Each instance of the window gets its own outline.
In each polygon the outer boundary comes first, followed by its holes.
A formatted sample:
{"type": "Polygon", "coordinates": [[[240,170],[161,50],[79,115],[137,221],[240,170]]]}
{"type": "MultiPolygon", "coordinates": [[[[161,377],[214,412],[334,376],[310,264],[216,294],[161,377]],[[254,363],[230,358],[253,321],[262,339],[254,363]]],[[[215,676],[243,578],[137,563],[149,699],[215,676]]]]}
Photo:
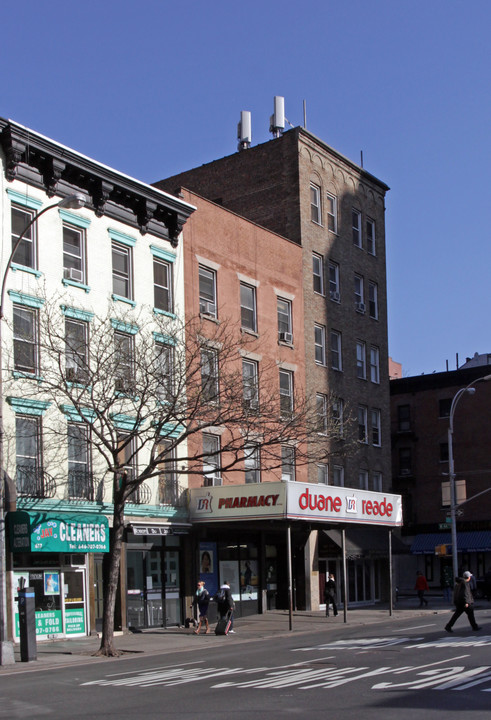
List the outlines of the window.
{"type": "Polygon", "coordinates": [[[359,488],[362,490],[368,490],[368,472],[365,470],[360,470],[358,476],[358,480],[359,488]]]}
{"type": "Polygon", "coordinates": [[[326,200],[326,208],[328,224],[328,229],[336,233],[337,233],[337,198],[334,196],[328,193],[326,200]]]}
{"type": "Polygon", "coordinates": [[[218,361],[218,351],[212,348],[206,347],[201,349],[201,380],[202,398],[203,402],[217,402],[219,397],[218,361]]]}
{"type": "Polygon", "coordinates": [[[380,384],[380,352],[378,347],[371,346],[370,351],[370,378],[372,383],[380,384]]]}
{"type": "Polygon", "coordinates": [[[176,455],[175,450],[169,441],[163,441],[159,446],[158,450],[161,457],[162,457],[161,470],[159,477],[159,501],[161,505],[176,507],[179,502],[179,489],[177,477],[176,455]]]}
{"type": "Polygon", "coordinates": [[[39,363],[38,330],[38,318],[37,311],[20,305],[14,305],[13,310],[13,330],[14,352],[14,367],[16,371],[32,374],[38,373],[39,363]]]}
{"type": "Polygon", "coordinates": [[[331,364],[332,369],[342,371],[342,356],[341,333],[335,330],[331,330],[330,337],[330,342],[331,364]]]}
{"type": "Polygon", "coordinates": [[[317,427],[317,431],[320,433],[325,434],[327,433],[328,426],[327,405],[327,397],[323,394],[317,393],[316,396],[317,427]]]}
{"type": "MultiPolygon", "coordinates": [[[[132,482],[137,476],[138,471],[137,467],[135,447],[135,438],[129,436],[125,433],[118,433],[117,437],[119,452],[118,463],[122,465],[121,472],[125,479],[125,484],[132,482]]],[[[139,503],[139,495],[144,493],[144,487],[142,486],[135,489],[128,498],[128,502],[139,503]]]]}
{"type": "Polygon", "coordinates": [[[126,394],[131,394],[135,391],[134,382],[134,344],[132,335],[117,331],[114,333],[115,349],[115,365],[114,370],[116,391],[126,394]]]}
{"type": "Polygon", "coordinates": [[[449,460],[449,449],[448,442],[441,442],[439,448],[440,446],[440,462],[448,462],[449,460]]]}
{"type": "Polygon", "coordinates": [[[352,232],[353,242],[356,247],[362,248],[362,238],[361,217],[361,213],[353,208],[352,213],[352,232]]]}
{"type": "Polygon", "coordinates": [[[216,286],[216,273],[217,272],[201,265],[199,267],[199,311],[204,315],[215,318],[217,317],[216,286]]]}
{"type": "Polygon", "coordinates": [[[397,407],[397,415],[398,421],[397,427],[399,432],[405,432],[409,431],[411,427],[410,420],[410,405],[401,405],[397,407]]]}
{"type": "Polygon", "coordinates": [[[408,476],[412,475],[412,451],[410,447],[400,447],[398,456],[399,468],[399,476],[408,476]]]}
{"type": "Polygon", "coordinates": [[[220,440],[219,436],[203,433],[203,464],[204,486],[222,485],[222,480],[220,472],[220,440]]]}
{"type": "Polygon", "coordinates": [[[332,418],[336,434],[341,439],[344,435],[344,401],[340,398],[335,398],[332,403],[332,418]]]}
{"type": "Polygon", "coordinates": [[[439,418],[448,418],[450,415],[452,400],[451,398],[439,399],[439,418]]]}
{"type": "Polygon", "coordinates": [[[355,307],[357,311],[363,313],[365,312],[364,293],[364,280],[362,276],[355,275],[354,281],[355,297],[355,307]]]}
{"type": "Polygon", "coordinates": [[[113,293],[117,296],[122,298],[131,299],[133,291],[132,286],[132,255],[131,248],[115,242],[112,242],[112,255],[113,293]]]}
{"type": "Polygon", "coordinates": [[[293,339],[292,336],[292,305],[290,301],[281,298],[277,298],[277,307],[278,333],[279,341],[285,342],[291,344],[293,339]]]}
{"type": "Polygon", "coordinates": [[[68,423],[67,429],[68,441],[68,495],[70,499],[78,499],[93,500],[93,488],[92,475],[90,471],[89,457],[88,430],[87,426],[77,423],[68,423]]]}
{"type": "Polygon", "coordinates": [[[254,332],[257,331],[256,306],[256,290],[253,286],[242,283],[240,285],[241,322],[241,328],[254,332]]]}
{"type": "Polygon", "coordinates": [[[313,288],[314,292],[324,296],[324,277],[323,260],[322,256],[314,253],[312,257],[313,263],[313,288]]]}
{"type": "Polygon", "coordinates": [[[311,215],[311,220],[317,224],[321,224],[321,219],[320,188],[316,185],[311,183],[310,188],[311,215]]]}
{"type": "Polygon", "coordinates": [[[333,485],[341,487],[344,487],[344,467],[338,465],[334,465],[333,470],[333,485]]]}
{"type": "MultiPolygon", "coordinates": [[[[36,248],[36,226],[34,222],[25,233],[13,257],[12,262],[33,269],[37,267],[36,248]]],[[[35,212],[12,205],[11,211],[12,241],[12,249],[27,226],[32,220],[35,212]]]]}
{"type": "Polygon", "coordinates": [[[376,250],[375,227],[375,222],[370,219],[366,219],[366,236],[367,252],[372,255],[376,255],[376,250]]]}
{"type": "Polygon", "coordinates": [[[374,492],[382,492],[383,490],[382,479],[382,473],[378,472],[374,472],[372,475],[372,479],[373,489],[374,492]]]}
{"type": "Polygon", "coordinates": [[[381,411],[377,409],[371,409],[371,423],[372,441],[372,445],[380,447],[381,445],[381,411]]]}
{"type": "Polygon", "coordinates": [[[259,446],[254,443],[249,443],[244,446],[244,456],[245,478],[245,483],[258,483],[261,481],[260,476],[260,455],[259,446]]]}
{"type": "Polygon", "coordinates": [[[378,320],[378,285],[374,282],[370,281],[368,288],[369,310],[369,316],[374,319],[378,320]]]}
{"type": "Polygon", "coordinates": [[[280,392],[280,411],[281,415],[290,415],[293,411],[293,373],[286,370],[279,370],[280,392]]]}
{"type": "Polygon", "coordinates": [[[339,302],[340,298],[339,266],[338,264],[330,261],[329,264],[329,283],[330,299],[336,302],[339,302]]]}
{"type": "Polygon", "coordinates": [[[358,406],[358,438],[360,442],[364,443],[368,443],[367,415],[367,408],[364,406],[358,406]]]}
{"type": "Polygon", "coordinates": [[[324,326],[319,325],[315,325],[314,330],[315,356],[315,362],[320,365],[326,365],[326,331],[324,326]]]}
{"type": "Polygon", "coordinates": [[[325,463],[318,463],[317,466],[317,480],[318,484],[322,484],[327,485],[328,483],[328,465],[325,463]]]}
{"type": "Polygon", "coordinates": [[[65,279],[81,283],[85,283],[86,279],[85,264],[85,230],[68,225],[63,224],[63,275],[65,279]]]}
{"type": "Polygon", "coordinates": [[[67,382],[86,382],[88,374],[88,327],[86,322],[65,318],[65,370],[67,382]]]}
{"type": "Polygon", "coordinates": [[[156,370],[159,382],[158,394],[158,399],[162,402],[170,401],[174,394],[174,346],[161,342],[155,342],[156,370]]]}
{"type": "Polygon", "coordinates": [[[160,259],[154,257],[153,262],[154,284],[154,306],[156,309],[171,313],[174,311],[173,294],[173,281],[172,264],[166,262],[160,259]]]}
{"type": "Polygon", "coordinates": [[[17,414],[16,419],[16,482],[17,492],[21,495],[44,497],[43,486],[42,462],[40,453],[41,445],[41,433],[40,418],[34,417],[24,417],[17,414]]]}
{"type": "Polygon", "coordinates": [[[357,340],[356,347],[357,378],[361,379],[366,380],[366,346],[364,342],[358,341],[357,340]]]}
{"type": "Polygon", "coordinates": [[[281,479],[286,482],[295,480],[295,448],[290,446],[283,445],[281,448],[281,479]]]}
{"type": "Polygon", "coordinates": [[[243,388],[243,394],[244,406],[249,409],[257,409],[259,404],[258,379],[258,366],[257,362],[247,359],[242,359],[242,366],[243,388]]]}

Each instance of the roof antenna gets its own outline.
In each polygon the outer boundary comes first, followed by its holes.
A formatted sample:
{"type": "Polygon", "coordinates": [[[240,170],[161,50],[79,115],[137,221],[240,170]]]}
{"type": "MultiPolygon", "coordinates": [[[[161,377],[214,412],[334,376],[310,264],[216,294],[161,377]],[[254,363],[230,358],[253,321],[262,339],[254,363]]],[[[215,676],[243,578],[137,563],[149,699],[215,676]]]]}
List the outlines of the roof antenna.
{"type": "Polygon", "coordinates": [[[303,115],[304,119],[303,123],[304,129],[307,129],[307,124],[306,105],[306,100],[303,100],[303,115]]]}
{"type": "Polygon", "coordinates": [[[244,150],[250,148],[251,143],[252,139],[251,120],[251,111],[241,111],[241,118],[238,124],[237,135],[239,141],[238,146],[238,151],[244,150]]]}
{"type": "Polygon", "coordinates": [[[270,126],[269,130],[273,135],[276,138],[280,137],[284,130],[285,124],[284,101],[284,97],[280,96],[274,96],[274,112],[270,119],[270,126]]]}
{"type": "Polygon", "coordinates": [[[361,158],[360,162],[362,170],[364,168],[363,159],[363,150],[361,150],[360,153],[361,158]]]}

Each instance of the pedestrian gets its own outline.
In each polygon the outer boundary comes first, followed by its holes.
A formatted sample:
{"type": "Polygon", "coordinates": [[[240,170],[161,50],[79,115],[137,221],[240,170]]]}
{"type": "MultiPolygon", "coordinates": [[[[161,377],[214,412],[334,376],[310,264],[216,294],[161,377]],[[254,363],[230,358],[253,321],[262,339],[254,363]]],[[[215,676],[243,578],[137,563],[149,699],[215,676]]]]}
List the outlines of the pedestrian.
{"type": "Polygon", "coordinates": [[[330,573],[326,581],[324,591],[324,600],[326,604],[326,617],[330,616],[329,615],[329,605],[332,604],[333,608],[333,613],[336,617],[338,613],[336,601],[336,584],[334,575],[330,573]]]}
{"type": "Polygon", "coordinates": [[[192,607],[198,608],[199,620],[197,628],[194,632],[195,634],[199,634],[204,621],[205,624],[205,634],[210,632],[207,614],[210,600],[210,596],[208,592],[205,588],[205,581],[199,581],[197,585],[197,589],[193,599],[193,603],[192,607]]]}
{"type": "Polygon", "coordinates": [[[224,618],[231,611],[231,623],[229,633],[236,633],[233,629],[233,612],[235,606],[229,583],[225,580],[214,597],[214,599],[217,603],[219,615],[220,619],[224,618]]]}
{"type": "Polygon", "coordinates": [[[454,596],[453,598],[456,609],[450,620],[445,627],[446,632],[453,632],[452,628],[456,621],[462,613],[466,613],[473,631],[479,631],[481,627],[477,625],[474,614],[474,599],[471,591],[470,582],[472,575],[469,571],[465,571],[462,578],[456,578],[456,582],[454,588],[454,596]]]}
{"type": "Polygon", "coordinates": [[[417,571],[417,574],[415,587],[420,603],[419,607],[422,607],[423,605],[428,606],[428,602],[424,596],[424,593],[429,590],[429,587],[426,578],[421,571],[417,571]]]}

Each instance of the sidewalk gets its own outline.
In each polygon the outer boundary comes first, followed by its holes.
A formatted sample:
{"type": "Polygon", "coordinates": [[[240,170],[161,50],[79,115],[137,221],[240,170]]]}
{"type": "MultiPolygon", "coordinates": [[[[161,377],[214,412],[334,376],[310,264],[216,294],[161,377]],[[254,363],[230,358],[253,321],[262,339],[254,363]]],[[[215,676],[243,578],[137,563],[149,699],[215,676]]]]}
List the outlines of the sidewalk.
{"type": "MultiPolygon", "coordinates": [[[[115,636],[115,647],[123,653],[122,658],[143,654],[147,655],[185,651],[196,647],[196,643],[251,642],[270,637],[304,633],[319,629],[320,622],[325,628],[334,623],[337,628],[369,625],[388,621],[390,617],[388,604],[365,607],[355,607],[347,611],[347,621],[345,625],[342,607],[337,618],[325,618],[325,611],[295,611],[292,616],[292,630],[288,611],[278,610],[270,611],[264,614],[235,619],[235,634],[227,636],[215,636],[213,626],[210,634],[197,637],[192,629],[173,627],[167,629],[155,628],[135,633],[127,633],[115,636]]],[[[21,662],[19,645],[14,646],[15,664],[0,667],[0,678],[4,675],[86,663],[105,662],[117,662],[120,658],[100,658],[93,655],[99,649],[100,641],[97,636],[75,639],[37,642],[37,661],[21,662]]],[[[402,597],[393,608],[392,618],[399,619],[438,614],[449,615],[452,609],[443,598],[428,596],[428,607],[419,608],[417,597],[402,597]]],[[[491,607],[488,601],[481,601],[475,605],[484,622],[485,616],[491,617],[491,607]]],[[[441,621],[442,629],[446,621],[443,616],[441,621]]]]}

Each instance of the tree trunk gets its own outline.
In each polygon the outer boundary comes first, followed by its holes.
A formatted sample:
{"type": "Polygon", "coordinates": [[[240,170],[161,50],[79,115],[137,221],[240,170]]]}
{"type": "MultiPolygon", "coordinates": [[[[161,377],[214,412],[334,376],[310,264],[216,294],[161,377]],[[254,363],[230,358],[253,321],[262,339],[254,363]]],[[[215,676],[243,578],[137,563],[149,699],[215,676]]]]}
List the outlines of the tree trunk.
{"type": "Polygon", "coordinates": [[[122,654],[114,647],[114,631],[115,611],[117,595],[122,547],[124,527],[124,502],[117,502],[115,497],[113,520],[113,526],[110,536],[109,563],[104,567],[103,588],[104,595],[103,604],[103,622],[101,642],[97,655],[112,657],[122,654]]]}

